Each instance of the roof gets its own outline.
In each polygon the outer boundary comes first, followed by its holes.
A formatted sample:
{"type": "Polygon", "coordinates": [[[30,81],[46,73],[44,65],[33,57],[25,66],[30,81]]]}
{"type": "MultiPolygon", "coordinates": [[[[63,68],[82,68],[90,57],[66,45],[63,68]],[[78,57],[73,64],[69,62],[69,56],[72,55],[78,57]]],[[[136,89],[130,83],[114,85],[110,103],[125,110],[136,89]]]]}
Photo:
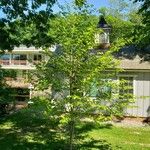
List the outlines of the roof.
{"type": "MultiPolygon", "coordinates": [[[[8,51],[8,50],[5,52],[10,53],[8,52],[15,53],[38,53],[44,50],[41,48],[37,48],[33,46],[28,47],[24,45],[20,45],[19,47],[14,47],[14,48],[12,51],[8,51]]],[[[53,45],[48,49],[51,51],[55,51],[56,50],[56,46],[58,45],[53,45]]]]}
{"type": "Polygon", "coordinates": [[[142,50],[137,48],[136,46],[130,45],[131,46],[127,46],[118,51],[115,55],[115,57],[121,61],[120,63],[120,67],[126,70],[150,70],[150,50],[149,52],[150,48],[149,50],[145,50],[148,48],[142,50]]]}
{"type": "Polygon", "coordinates": [[[110,24],[109,26],[104,17],[104,16],[100,16],[99,23],[98,21],[97,28],[102,28],[105,29],[103,28],[110,29],[111,28],[110,24]]]}
{"type": "Polygon", "coordinates": [[[142,62],[138,59],[130,60],[126,59],[122,59],[124,60],[121,60],[120,67],[126,70],[129,70],[127,69],[132,70],[150,70],[150,62],[146,61],[142,62]]]}

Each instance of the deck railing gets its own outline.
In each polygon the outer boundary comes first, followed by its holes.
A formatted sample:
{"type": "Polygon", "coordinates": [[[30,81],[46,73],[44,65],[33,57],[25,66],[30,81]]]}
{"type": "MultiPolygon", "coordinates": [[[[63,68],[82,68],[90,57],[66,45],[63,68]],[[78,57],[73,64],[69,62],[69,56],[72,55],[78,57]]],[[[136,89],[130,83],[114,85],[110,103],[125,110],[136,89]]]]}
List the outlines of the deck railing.
{"type": "Polygon", "coordinates": [[[35,61],[29,62],[26,60],[10,60],[12,61],[8,60],[0,60],[0,65],[26,65],[31,64],[35,65],[39,63],[41,61],[35,61]]]}
{"type": "Polygon", "coordinates": [[[0,64],[3,65],[10,65],[10,61],[8,60],[0,60],[0,64]]]}

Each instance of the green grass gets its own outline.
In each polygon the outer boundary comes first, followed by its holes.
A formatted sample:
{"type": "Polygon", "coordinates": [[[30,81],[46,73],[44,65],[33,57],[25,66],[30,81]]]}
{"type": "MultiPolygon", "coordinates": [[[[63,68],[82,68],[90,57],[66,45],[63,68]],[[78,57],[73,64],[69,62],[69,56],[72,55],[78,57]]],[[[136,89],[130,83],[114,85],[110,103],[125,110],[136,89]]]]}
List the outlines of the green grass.
{"type": "Polygon", "coordinates": [[[99,140],[102,139],[107,141],[112,144],[113,149],[115,149],[120,150],[118,149],[127,150],[150,150],[150,127],[139,127],[135,128],[119,127],[110,127],[112,128],[107,128],[99,129],[91,131],[89,135],[95,139],[99,140]]]}
{"type": "MultiPolygon", "coordinates": [[[[31,109],[25,109],[12,115],[4,118],[0,118],[0,150],[66,150],[65,143],[66,143],[65,139],[60,132],[57,132],[57,122],[51,121],[47,115],[45,116],[43,112],[38,109],[35,110],[31,109]]],[[[79,139],[78,141],[78,149],[83,150],[101,150],[99,149],[106,150],[110,149],[119,150],[150,150],[150,127],[140,127],[134,128],[116,127],[109,125],[94,126],[92,123],[87,124],[78,125],[77,130],[78,136],[75,138],[79,139]]]]}

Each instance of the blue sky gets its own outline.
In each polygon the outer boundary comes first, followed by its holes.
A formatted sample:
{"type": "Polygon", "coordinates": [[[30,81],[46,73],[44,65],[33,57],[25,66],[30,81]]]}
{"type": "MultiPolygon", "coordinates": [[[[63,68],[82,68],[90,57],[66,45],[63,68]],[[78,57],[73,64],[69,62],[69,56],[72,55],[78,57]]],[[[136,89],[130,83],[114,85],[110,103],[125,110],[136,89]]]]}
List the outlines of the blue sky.
{"type": "MultiPolygon", "coordinates": [[[[103,6],[108,6],[108,0],[87,0],[88,2],[89,3],[94,5],[94,7],[98,9],[99,8],[103,6]]],[[[68,2],[72,2],[73,0],[59,0],[57,1],[61,4],[64,4],[66,2],[64,1],[68,2]]],[[[55,5],[54,10],[55,11],[59,10],[58,9],[55,5]]],[[[0,12],[0,17],[3,16],[1,10],[0,12]]]]}
{"type": "MultiPolygon", "coordinates": [[[[108,6],[108,0],[87,0],[88,3],[93,4],[95,8],[99,8],[103,6],[108,6]]],[[[62,4],[66,1],[66,2],[70,2],[73,0],[58,0],[58,2],[62,4]]]]}
{"type": "Polygon", "coordinates": [[[108,0],[88,0],[88,2],[93,4],[95,6],[93,7],[99,8],[104,6],[108,6],[108,0]]]}
{"type": "MultiPolygon", "coordinates": [[[[98,8],[106,6],[108,6],[108,0],[87,0],[88,4],[93,4],[94,6],[94,8],[98,9],[98,8]]],[[[64,4],[65,4],[65,2],[69,3],[73,1],[74,0],[58,0],[58,1],[61,5],[64,4]]],[[[58,9],[56,5],[54,8],[54,11],[57,11],[58,9]]]]}

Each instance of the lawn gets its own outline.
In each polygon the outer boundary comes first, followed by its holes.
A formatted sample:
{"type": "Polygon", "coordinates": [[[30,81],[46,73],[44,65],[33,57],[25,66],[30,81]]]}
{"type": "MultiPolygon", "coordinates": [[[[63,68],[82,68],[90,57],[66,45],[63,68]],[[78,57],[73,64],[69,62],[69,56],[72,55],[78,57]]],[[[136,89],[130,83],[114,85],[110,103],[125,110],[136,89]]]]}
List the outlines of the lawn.
{"type": "Polygon", "coordinates": [[[99,140],[97,139],[102,139],[107,141],[107,142],[111,143],[113,149],[120,150],[118,149],[125,150],[150,150],[150,127],[140,127],[132,128],[134,127],[129,128],[125,127],[117,127],[105,128],[104,126],[104,128],[91,131],[90,133],[90,137],[94,137],[92,138],[99,140]]]}
{"type": "MultiPolygon", "coordinates": [[[[37,109],[37,111],[30,109],[25,109],[14,114],[4,118],[0,118],[0,149],[3,150],[66,150],[65,143],[65,139],[60,132],[57,132],[56,127],[57,122],[50,121],[50,119],[37,109]]],[[[100,150],[98,149],[106,150],[110,149],[119,150],[150,150],[150,127],[136,127],[138,128],[117,127],[110,125],[100,125],[95,126],[91,123],[86,124],[84,123],[77,126],[77,132],[79,136],[75,137],[79,139],[78,144],[78,149],[85,150],[100,150]]]]}

